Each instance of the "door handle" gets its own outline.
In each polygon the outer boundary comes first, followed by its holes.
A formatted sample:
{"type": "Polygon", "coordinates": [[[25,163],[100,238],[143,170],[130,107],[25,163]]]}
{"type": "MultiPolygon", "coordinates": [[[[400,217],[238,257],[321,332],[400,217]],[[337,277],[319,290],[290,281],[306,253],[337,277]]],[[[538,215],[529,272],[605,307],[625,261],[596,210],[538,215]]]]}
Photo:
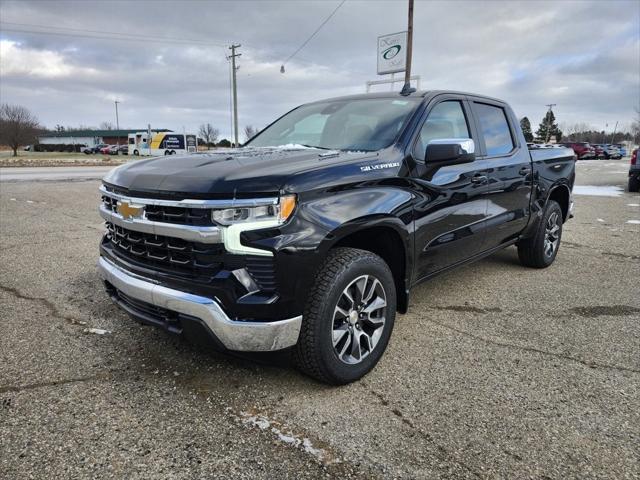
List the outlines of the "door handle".
{"type": "Polygon", "coordinates": [[[470,180],[472,184],[485,184],[489,181],[487,176],[483,174],[478,173],[474,175],[473,175],[470,180]]]}
{"type": "Polygon", "coordinates": [[[532,171],[531,168],[527,167],[522,167],[519,171],[519,175],[524,176],[529,175],[531,172],[532,171]]]}

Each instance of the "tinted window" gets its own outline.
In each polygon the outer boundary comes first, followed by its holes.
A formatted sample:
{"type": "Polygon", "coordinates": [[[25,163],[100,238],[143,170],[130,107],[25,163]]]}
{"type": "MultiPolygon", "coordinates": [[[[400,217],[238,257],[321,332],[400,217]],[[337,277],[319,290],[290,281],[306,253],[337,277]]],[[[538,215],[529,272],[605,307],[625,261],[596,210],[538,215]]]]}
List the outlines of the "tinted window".
{"type": "Polygon", "coordinates": [[[468,127],[462,106],[459,101],[445,101],[436,105],[431,111],[421,129],[414,153],[414,155],[417,159],[424,160],[425,156],[426,148],[430,141],[438,139],[465,139],[470,138],[468,127]]]}
{"type": "Polygon", "coordinates": [[[421,98],[390,98],[348,99],[314,103],[302,106],[290,112],[268,127],[250,141],[247,145],[259,147],[272,147],[290,144],[297,144],[330,149],[375,151],[391,145],[407,120],[419,104],[421,98]]]}
{"type": "Polygon", "coordinates": [[[514,146],[506,116],[502,108],[489,105],[476,103],[475,107],[479,120],[481,130],[484,137],[487,155],[496,155],[505,154],[513,150],[514,146]]]}

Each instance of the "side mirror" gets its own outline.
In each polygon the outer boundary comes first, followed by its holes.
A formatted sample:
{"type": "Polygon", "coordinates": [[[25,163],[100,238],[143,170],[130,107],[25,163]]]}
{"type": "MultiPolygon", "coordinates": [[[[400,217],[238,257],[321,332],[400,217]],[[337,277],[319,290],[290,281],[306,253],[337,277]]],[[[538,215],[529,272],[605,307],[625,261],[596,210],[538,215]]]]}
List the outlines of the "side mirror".
{"type": "Polygon", "coordinates": [[[437,139],[429,142],[426,149],[425,159],[427,163],[437,163],[443,165],[451,165],[474,162],[475,158],[475,145],[473,139],[437,139]]]}

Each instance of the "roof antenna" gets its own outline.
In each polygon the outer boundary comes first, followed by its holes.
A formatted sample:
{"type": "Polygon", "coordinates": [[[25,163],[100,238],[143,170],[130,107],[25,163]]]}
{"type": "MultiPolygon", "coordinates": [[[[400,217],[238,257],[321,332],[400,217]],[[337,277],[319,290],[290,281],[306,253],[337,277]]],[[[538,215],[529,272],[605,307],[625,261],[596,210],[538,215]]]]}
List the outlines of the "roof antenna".
{"type": "Polygon", "coordinates": [[[406,97],[417,90],[411,87],[410,83],[411,71],[413,26],[413,20],[414,0],[408,0],[408,18],[407,41],[406,66],[405,71],[405,82],[400,94],[406,97]]]}

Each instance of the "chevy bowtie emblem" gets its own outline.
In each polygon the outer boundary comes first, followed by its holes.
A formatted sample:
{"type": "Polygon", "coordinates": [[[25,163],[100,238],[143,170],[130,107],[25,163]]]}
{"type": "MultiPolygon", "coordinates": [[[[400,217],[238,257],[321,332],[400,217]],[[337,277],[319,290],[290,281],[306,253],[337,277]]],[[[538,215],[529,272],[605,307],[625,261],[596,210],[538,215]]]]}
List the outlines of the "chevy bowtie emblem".
{"type": "Polygon", "coordinates": [[[117,212],[126,220],[132,220],[135,218],[142,218],[142,214],[144,213],[144,205],[133,205],[125,201],[118,201],[117,206],[117,212]]]}

